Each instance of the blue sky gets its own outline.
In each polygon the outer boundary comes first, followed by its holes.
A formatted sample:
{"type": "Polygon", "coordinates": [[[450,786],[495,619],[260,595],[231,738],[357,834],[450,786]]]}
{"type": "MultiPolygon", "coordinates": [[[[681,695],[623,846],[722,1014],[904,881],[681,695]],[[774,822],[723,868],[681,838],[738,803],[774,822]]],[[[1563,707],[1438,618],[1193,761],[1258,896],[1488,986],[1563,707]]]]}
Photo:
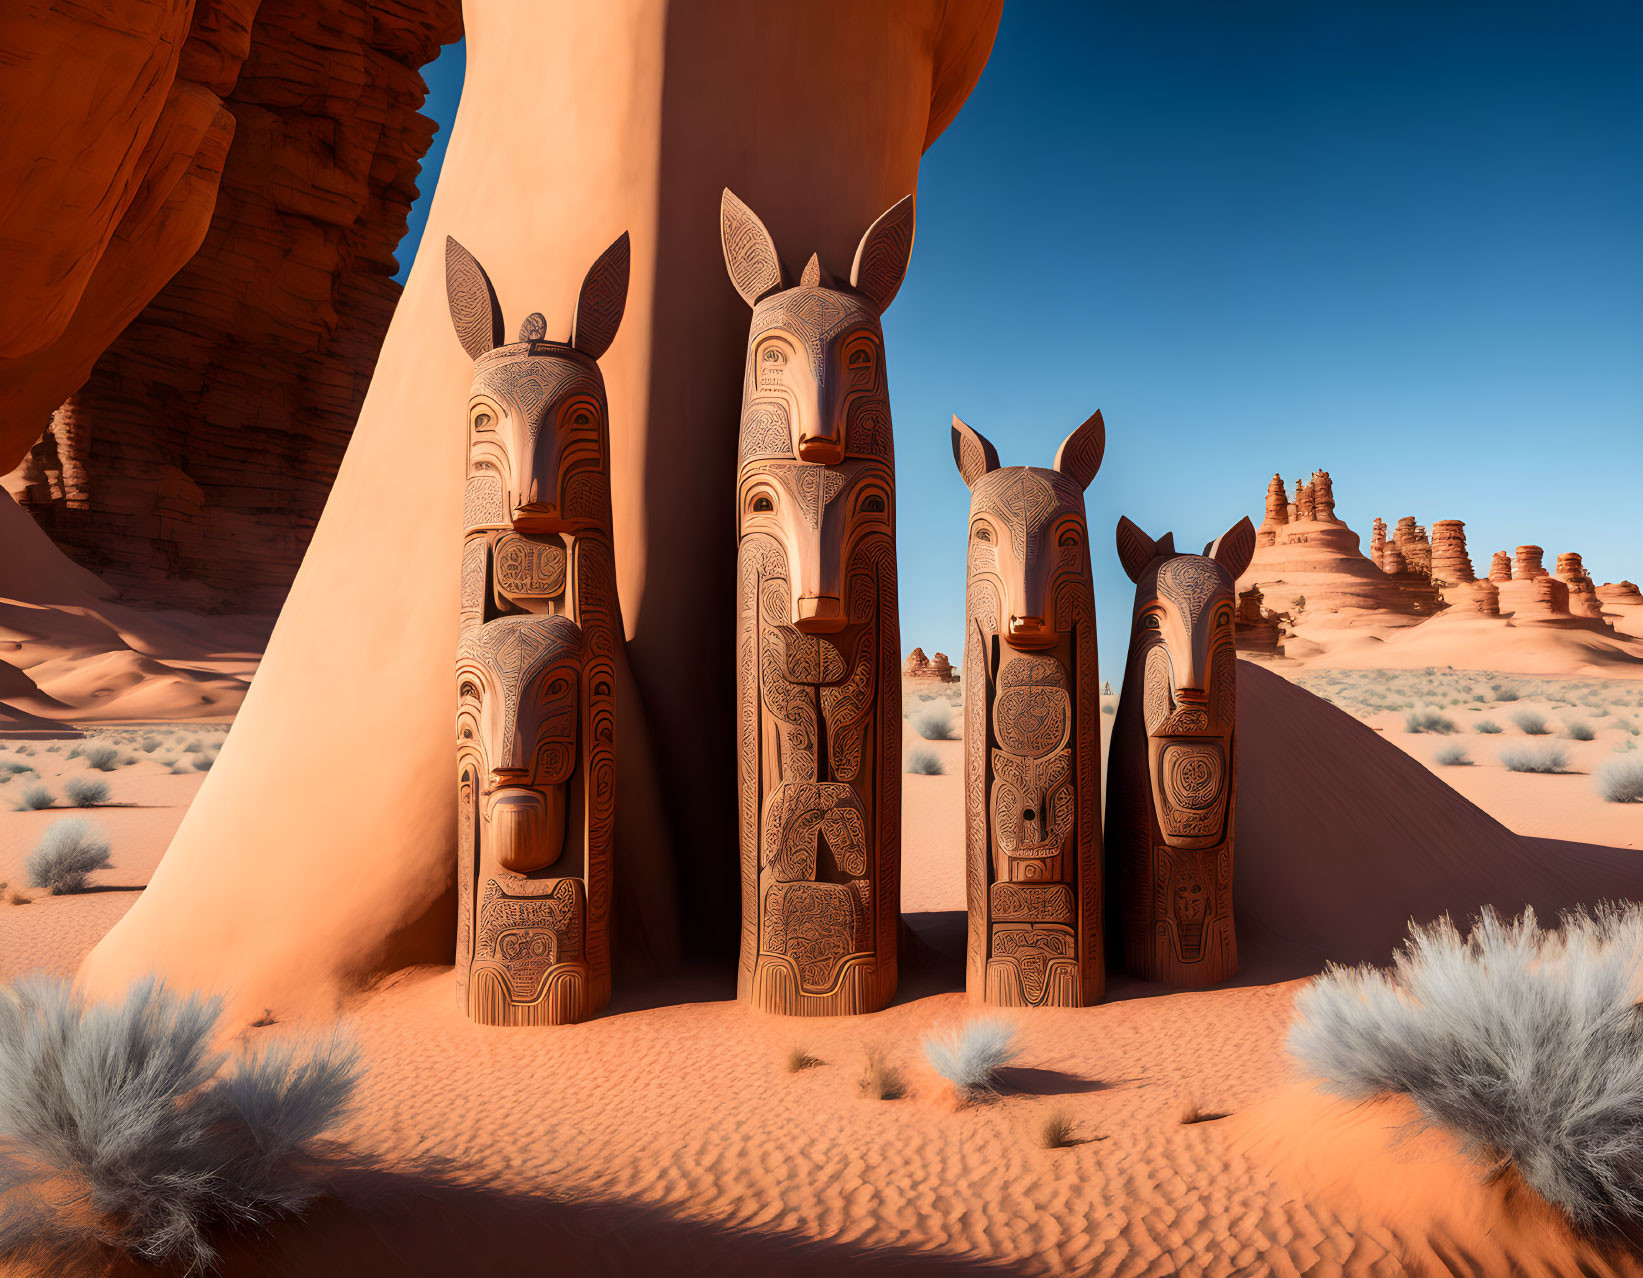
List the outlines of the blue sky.
{"type": "MultiPolygon", "coordinates": [[[[1268,478],[1332,471],[1339,514],[1366,538],[1373,517],[1463,518],[1475,564],[1522,541],[1582,552],[1597,581],[1643,577],[1643,10],[1643,6],[1143,0],[1085,5],[1014,0],[977,91],[923,162],[913,266],[885,322],[898,458],[902,639],[960,657],[968,495],[951,462],[947,424],[955,411],[994,440],[1005,464],[1048,465],[1061,438],[1099,406],[1108,422],[1108,460],[1088,493],[1104,676],[1118,682],[1132,593],[1111,545],[1118,515],[1197,548],[1246,514],[1259,521],[1268,478]]],[[[428,113],[441,124],[419,185],[428,196],[461,88],[460,44],[428,69],[428,113]]],[[[425,209],[418,207],[400,261],[409,263],[425,209]]]]}

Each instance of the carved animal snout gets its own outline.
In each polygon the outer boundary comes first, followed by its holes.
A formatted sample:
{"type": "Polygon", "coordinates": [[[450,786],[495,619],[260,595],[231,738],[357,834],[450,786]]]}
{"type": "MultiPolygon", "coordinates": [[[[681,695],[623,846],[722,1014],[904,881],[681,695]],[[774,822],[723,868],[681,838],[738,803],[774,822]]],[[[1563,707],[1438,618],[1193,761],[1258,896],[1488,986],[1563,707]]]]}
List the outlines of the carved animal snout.
{"type": "Polygon", "coordinates": [[[841,434],[832,429],[821,433],[800,432],[798,448],[799,457],[802,461],[829,465],[841,464],[845,458],[844,442],[841,434]]]}
{"type": "Polygon", "coordinates": [[[1030,615],[1010,615],[1006,631],[1006,640],[1012,647],[1030,649],[1052,646],[1056,639],[1055,633],[1046,622],[1045,617],[1030,615]]]}
{"type": "Polygon", "coordinates": [[[836,595],[802,595],[796,599],[793,625],[803,633],[833,633],[842,629],[846,623],[842,600],[836,595]]]}

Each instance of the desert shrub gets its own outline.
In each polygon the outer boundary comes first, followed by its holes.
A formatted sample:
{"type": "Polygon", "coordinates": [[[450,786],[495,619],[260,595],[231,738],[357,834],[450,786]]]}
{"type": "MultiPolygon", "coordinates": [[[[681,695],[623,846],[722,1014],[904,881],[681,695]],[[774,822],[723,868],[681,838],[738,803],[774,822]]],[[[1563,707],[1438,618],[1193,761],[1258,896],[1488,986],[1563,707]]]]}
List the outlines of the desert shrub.
{"type": "Polygon", "coordinates": [[[198,753],[204,750],[205,747],[203,741],[196,737],[189,740],[183,747],[183,753],[198,753]]]}
{"type": "Polygon", "coordinates": [[[183,759],[178,759],[171,764],[170,771],[173,774],[192,774],[195,770],[191,760],[183,759]]]}
{"type": "Polygon", "coordinates": [[[86,748],[83,756],[88,766],[101,771],[112,771],[117,764],[119,753],[115,747],[105,744],[97,744],[86,748]]]}
{"type": "Polygon", "coordinates": [[[1202,1105],[1197,1099],[1189,1096],[1183,1099],[1178,1121],[1182,1125],[1191,1125],[1223,1119],[1229,1116],[1227,1111],[1215,1110],[1202,1105]]]}
{"type": "Polygon", "coordinates": [[[67,779],[64,784],[65,793],[70,805],[77,807],[97,806],[108,802],[111,792],[109,784],[101,779],[83,776],[74,776],[67,779]]]}
{"type": "Polygon", "coordinates": [[[1447,917],[1428,927],[1414,926],[1391,971],[1332,967],[1299,993],[1288,1047],[1330,1090],[1355,1099],[1390,1093],[1408,1095],[1426,1120],[1458,1134],[1475,1152],[1496,1164],[1511,1164],[1534,1190],[1586,1229],[1643,1221],[1643,1023],[1634,1006],[1643,988],[1643,909],[1633,906],[1563,916],[1561,931],[1542,931],[1532,911],[1510,922],[1487,910],[1465,938],[1447,917]]]}
{"type": "Polygon", "coordinates": [[[1492,720],[1483,719],[1476,722],[1473,726],[1476,733],[1485,734],[1500,734],[1503,730],[1500,725],[1492,720]]]}
{"type": "Polygon", "coordinates": [[[1452,766],[1469,765],[1471,761],[1466,748],[1462,745],[1457,743],[1446,745],[1438,749],[1433,756],[1435,762],[1441,766],[1452,766]]]}
{"type": "Polygon", "coordinates": [[[1428,709],[1421,711],[1411,711],[1405,715],[1405,731],[1411,733],[1424,733],[1447,734],[1457,731],[1455,722],[1435,709],[1428,709]]]}
{"type": "Polygon", "coordinates": [[[33,765],[17,760],[5,760],[0,762],[0,770],[8,774],[19,774],[34,771],[33,765]]]}
{"type": "Polygon", "coordinates": [[[1515,687],[1496,684],[1492,688],[1496,702],[1514,702],[1520,699],[1520,691],[1515,687]]]}
{"type": "Polygon", "coordinates": [[[1610,759],[1596,770],[1594,781],[1599,795],[1606,803],[1643,803],[1643,759],[1610,759]]]}
{"type": "Polygon", "coordinates": [[[211,1047],[221,1003],[196,996],[178,998],[153,979],[136,984],[118,1004],[88,1005],[67,979],[36,976],[19,981],[0,1001],[0,1181],[13,1188],[0,1221],[0,1254],[45,1245],[102,1242],[153,1264],[181,1264],[202,1271],[216,1259],[207,1234],[216,1227],[257,1227],[278,1216],[298,1213],[319,1196],[337,1151],[318,1140],[344,1114],[360,1074],[356,1053],[336,1038],[309,1048],[289,1040],[233,1061],[211,1047]],[[71,1198],[79,1205],[73,1215],[60,1215],[55,1205],[71,1198]]]}
{"type": "Polygon", "coordinates": [[[1588,723],[1577,721],[1565,721],[1564,730],[1569,739],[1583,741],[1592,741],[1595,737],[1595,731],[1588,723]]]}
{"type": "Polygon", "coordinates": [[[1499,762],[1509,771],[1523,773],[1559,773],[1566,770],[1568,761],[1567,750],[1561,745],[1553,741],[1537,745],[1517,745],[1504,747],[1499,753],[1499,762]]]}
{"type": "Polygon", "coordinates": [[[25,866],[29,886],[48,889],[54,896],[84,891],[91,872],[111,867],[109,840],[99,828],[81,818],[67,818],[56,821],[47,827],[38,844],[28,857],[25,866]]]}
{"type": "Polygon", "coordinates": [[[150,735],[143,737],[140,743],[141,749],[146,753],[152,754],[159,749],[162,743],[161,739],[156,736],[150,735]]]}
{"type": "Polygon", "coordinates": [[[923,1054],[938,1074],[952,1084],[964,1096],[996,1090],[998,1073],[1020,1053],[1015,1041],[1016,1029],[1010,1022],[994,1017],[979,1017],[960,1027],[927,1036],[922,1043],[923,1054]]]}
{"type": "Polygon", "coordinates": [[[46,745],[46,753],[59,753],[61,749],[60,744],[56,743],[46,745]]]}
{"type": "Polygon", "coordinates": [[[791,1073],[796,1073],[825,1064],[823,1060],[815,1056],[802,1046],[794,1045],[788,1051],[785,1062],[787,1071],[791,1073]]]}
{"type": "Polygon", "coordinates": [[[1039,1116],[1035,1124],[1035,1134],[1037,1142],[1042,1148],[1050,1149],[1066,1148],[1077,1143],[1074,1133],[1075,1124],[1071,1111],[1062,1106],[1054,1106],[1039,1116]]]}
{"type": "Polygon", "coordinates": [[[863,1098],[873,1100],[893,1100],[901,1098],[906,1092],[905,1078],[899,1067],[892,1063],[882,1047],[872,1047],[867,1050],[863,1074],[858,1081],[858,1090],[863,1098]]]}
{"type": "Polygon", "coordinates": [[[56,798],[49,788],[42,784],[37,783],[24,788],[17,804],[18,810],[39,810],[51,807],[55,804],[56,798]]]}
{"type": "Polygon", "coordinates": [[[933,751],[924,749],[913,750],[908,756],[905,771],[910,774],[919,775],[944,775],[945,769],[941,760],[933,751]]]}
{"type": "Polygon", "coordinates": [[[942,707],[934,707],[917,714],[912,721],[915,729],[925,740],[951,740],[957,738],[953,725],[950,710],[942,707]]]}
{"type": "Polygon", "coordinates": [[[1512,716],[1513,723],[1526,735],[1544,735],[1549,731],[1545,717],[1536,711],[1530,710],[1522,710],[1512,716]]]}
{"type": "Polygon", "coordinates": [[[1102,705],[1102,714],[1112,715],[1115,714],[1115,706],[1111,704],[1102,705]]]}
{"type": "Polygon", "coordinates": [[[918,699],[922,702],[929,702],[935,699],[934,694],[928,693],[918,693],[918,699]]]}
{"type": "Polygon", "coordinates": [[[218,756],[218,750],[206,750],[195,757],[193,766],[196,771],[204,772],[209,771],[216,761],[218,756]]]}
{"type": "Polygon", "coordinates": [[[1640,730],[1635,722],[1629,719],[1616,719],[1615,726],[1632,736],[1638,736],[1640,730]]]}
{"type": "Polygon", "coordinates": [[[36,752],[33,746],[25,744],[16,747],[16,751],[19,755],[32,757],[36,752]]]}

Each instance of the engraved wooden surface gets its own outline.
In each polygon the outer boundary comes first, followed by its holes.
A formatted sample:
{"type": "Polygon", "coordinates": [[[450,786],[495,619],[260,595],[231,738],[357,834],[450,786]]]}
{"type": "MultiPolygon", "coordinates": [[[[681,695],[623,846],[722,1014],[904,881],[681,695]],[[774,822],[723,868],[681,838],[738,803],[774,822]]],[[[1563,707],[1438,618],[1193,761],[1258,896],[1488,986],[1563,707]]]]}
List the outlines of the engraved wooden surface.
{"type": "Polygon", "coordinates": [[[745,374],[738,475],[737,714],[742,927],[738,986],[740,998],[764,1010],[795,1015],[839,1015],[879,1010],[896,992],[899,919],[901,730],[895,543],[894,462],[880,313],[900,282],[911,246],[912,198],[899,203],[864,234],[856,263],[869,262],[872,293],[835,284],[814,255],[790,290],[773,241],[759,218],[727,190],[720,209],[723,244],[730,280],[753,308],[745,374]]]}
{"type": "Polygon", "coordinates": [[[1064,441],[1053,468],[1000,467],[996,450],[979,432],[953,417],[954,460],[972,495],[968,538],[965,663],[965,818],[968,927],[966,982],[970,995],[1001,1007],[1085,1006],[1101,999],[1105,985],[1099,788],[1100,736],[1096,633],[1084,490],[1099,468],[1106,433],[1099,412],[1064,441]]]}
{"type": "Polygon", "coordinates": [[[1117,534],[1119,557],[1136,588],[1128,666],[1112,738],[1108,790],[1108,861],[1120,906],[1108,916],[1121,932],[1124,964],[1130,975],[1180,986],[1206,986],[1232,978],[1238,964],[1233,905],[1233,842],[1236,801],[1236,665],[1234,647],[1234,583],[1247,566],[1257,541],[1254,525],[1246,518],[1198,555],[1177,554],[1170,533],[1155,542],[1128,519],[1120,519],[1117,534]]]}

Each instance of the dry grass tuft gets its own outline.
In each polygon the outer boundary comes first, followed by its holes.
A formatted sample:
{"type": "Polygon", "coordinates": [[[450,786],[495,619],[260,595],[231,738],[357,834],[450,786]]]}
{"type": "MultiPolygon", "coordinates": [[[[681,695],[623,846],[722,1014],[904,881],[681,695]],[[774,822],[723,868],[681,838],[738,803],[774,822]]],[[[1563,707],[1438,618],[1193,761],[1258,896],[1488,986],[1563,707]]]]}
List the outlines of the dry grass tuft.
{"type": "Polygon", "coordinates": [[[813,1055],[801,1045],[794,1045],[788,1049],[786,1060],[786,1068],[789,1073],[798,1073],[808,1069],[818,1067],[826,1063],[822,1059],[813,1055]]]}
{"type": "Polygon", "coordinates": [[[1045,1149],[1067,1148],[1080,1143],[1075,1134],[1075,1121],[1070,1110],[1061,1106],[1055,1106],[1039,1115],[1034,1124],[1034,1133],[1038,1144],[1045,1149]]]}
{"type": "Polygon", "coordinates": [[[906,1093],[906,1081],[902,1070],[890,1061],[886,1052],[881,1046],[867,1049],[864,1071],[857,1083],[862,1098],[870,1100],[893,1100],[902,1098],[906,1093]]]}

